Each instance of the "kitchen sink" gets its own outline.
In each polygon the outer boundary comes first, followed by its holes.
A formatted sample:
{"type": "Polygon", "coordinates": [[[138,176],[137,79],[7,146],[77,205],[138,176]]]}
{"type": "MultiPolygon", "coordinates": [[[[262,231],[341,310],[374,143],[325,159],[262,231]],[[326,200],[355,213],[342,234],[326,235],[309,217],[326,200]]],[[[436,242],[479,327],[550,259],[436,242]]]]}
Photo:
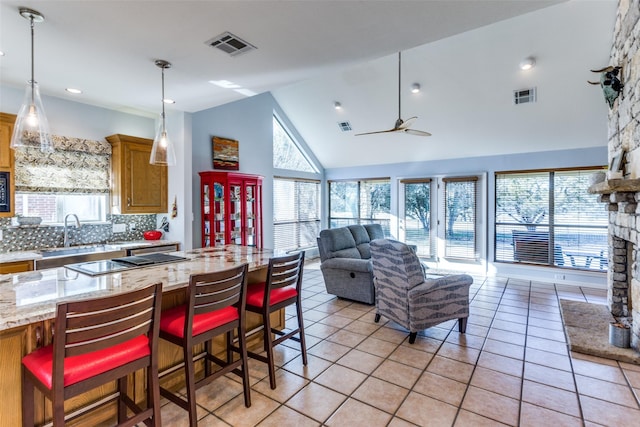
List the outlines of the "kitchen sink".
{"type": "Polygon", "coordinates": [[[70,264],[92,261],[103,260],[125,256],[127,252],[123,249],[119,249],[109,245],[94,245],[90,246],[67,247],[59,248],[52,248],[39,251],[43,258],[34,260],[36,270],[59,267],[70,264]]]}
{"type": "Polygon", "coordinates": [[[89,253],[96,252],[104,252],[112,249],[107,249],[106,245],[97,245],[95,246],[66,247],[60,248],[55,248],[47,249],[39,251],[43,258],[55,257],[60,256],[89,253]]]}

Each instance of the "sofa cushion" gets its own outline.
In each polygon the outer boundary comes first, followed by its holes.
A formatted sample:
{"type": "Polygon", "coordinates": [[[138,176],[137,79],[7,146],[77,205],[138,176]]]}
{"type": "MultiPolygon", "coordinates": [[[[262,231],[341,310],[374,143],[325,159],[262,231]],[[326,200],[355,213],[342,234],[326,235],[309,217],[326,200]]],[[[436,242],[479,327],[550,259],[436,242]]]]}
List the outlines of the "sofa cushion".
{"type": "Polygon", "coordinates": [[[369,236],[369,240],[371,241],[375,239],[383,239],[384,237],[384,232],[381,225],[377,223],[373,223],[375,224],[365,224],[364,227],[367,232],[369,236]]]}
{"type": "Polygon", "coordinates": [[[342,227],[340,228],[322,230],[320,233],[320,238],[322,242],[327,259],[338,257],[341,258],[352,258],[361,259],[360,253],[356,247],[356,244],[352,234],[347,227],[342,227]]]}
{"type": "Polygon", "coordinates": [[[355,242],[356,247],[360,254],[360,258],[365,259],[370,259],[371,257],[369,245],[370,239],[369,235],[366,229],[361,225],[349,225],[347,227],[352,234],[355,242]]]}

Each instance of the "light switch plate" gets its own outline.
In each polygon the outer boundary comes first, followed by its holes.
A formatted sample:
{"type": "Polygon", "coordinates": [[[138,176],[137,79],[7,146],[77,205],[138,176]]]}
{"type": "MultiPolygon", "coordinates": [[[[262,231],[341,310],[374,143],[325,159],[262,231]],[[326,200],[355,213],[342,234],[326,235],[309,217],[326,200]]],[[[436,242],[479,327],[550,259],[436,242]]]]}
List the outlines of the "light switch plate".
{"type": "Polygon", "coordinates": [[[113,224],[113,233],[122,233],[126,232],[126,224],[113,224]]]}

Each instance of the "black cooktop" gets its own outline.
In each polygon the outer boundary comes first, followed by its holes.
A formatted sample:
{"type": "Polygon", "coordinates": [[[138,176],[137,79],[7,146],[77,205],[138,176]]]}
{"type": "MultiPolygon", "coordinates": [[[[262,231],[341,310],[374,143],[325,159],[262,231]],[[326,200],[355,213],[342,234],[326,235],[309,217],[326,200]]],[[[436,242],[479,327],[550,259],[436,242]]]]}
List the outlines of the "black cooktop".
{"type": "Polygon", "coordinates": [[[170,263],[188,260],[189,258],[161,253],[147,254],[116,258],[109,260],[95,261],[73,264],[65,265],[66,268],[88,275],[93,276],[118,272],[155,265],[170,263]]]}

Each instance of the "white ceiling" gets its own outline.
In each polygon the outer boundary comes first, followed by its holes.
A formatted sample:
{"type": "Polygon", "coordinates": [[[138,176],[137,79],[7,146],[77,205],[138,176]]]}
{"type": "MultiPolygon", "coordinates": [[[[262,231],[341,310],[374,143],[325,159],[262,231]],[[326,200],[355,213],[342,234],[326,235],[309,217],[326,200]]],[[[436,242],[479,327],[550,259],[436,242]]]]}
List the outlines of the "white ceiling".
{"type": "Polygon", "coordinates": [[[45,21],[36,25],[36,77],[44,94],[143,115],[156,115],[160,108],[160,72],[153,60],[166,59],[174,64],[166,73],[166,96],[177,101],[166,109],[194,112],[244,98],[238,92],[213,86],[208,80],[229,80],[259,94],[270,90],[324,167],[335,167],[554,149],[605,144],[607,109],[597,88],[586,85],[590,68],[607,66],[617,2],[613,0],[581,1],[500,0],[442,1],[137,1],[86,0],[82,1],[26,1],[2,0],[0,7],[0,48],[6,55],[0,58],[0,84],[21,87],[29,77],[29,23],[17,13],[20,6],[32,7],[45,15],[45,21]],[[402,115],[419,117],[413,127],[434,133],[429,139],[406,135],[354,137],[352,133],[391,128],[397,117],[397,51],[403,51],[402,115]],[[203,43],[226,30],[257,46],[256,50],[233,58],[203,43]],[[538,87],[538,104],[513,107],[512,90],[533,86],[538,87]],[[518,70],[517,63],[527,55],[536,55],[538,66],[526,74],[518,70]],[[355,131],[347,134],[339,131],[337,121],[349,120],[355,131]],[[407,90],[412,82],[419,82],[425,91],[415,96],[407,90]],[[63,89],[76,86],[85,92],[73,97],[63,89]],[[332,102],[340,101],[345,109],[336,113],[332,102]],[[592,117],[602,116],[602,124],[593,123],[592,117]]]}

